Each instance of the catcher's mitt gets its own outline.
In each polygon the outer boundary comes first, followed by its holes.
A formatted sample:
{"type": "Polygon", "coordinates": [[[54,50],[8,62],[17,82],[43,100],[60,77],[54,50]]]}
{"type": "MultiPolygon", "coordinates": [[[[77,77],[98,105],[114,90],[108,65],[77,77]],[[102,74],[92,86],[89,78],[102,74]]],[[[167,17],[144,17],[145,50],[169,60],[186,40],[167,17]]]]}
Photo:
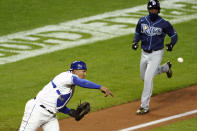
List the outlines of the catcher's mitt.
{"type": "Polygon", "coordinates": [[[88,102],[84,102],[84,103],[79,104],[76,110],[72,109],[70,111],[69,115],[75,118],[76,122],[77,121],[81,120],[84,116],[85,115],[90,111],[90,104],[88,102]]]}

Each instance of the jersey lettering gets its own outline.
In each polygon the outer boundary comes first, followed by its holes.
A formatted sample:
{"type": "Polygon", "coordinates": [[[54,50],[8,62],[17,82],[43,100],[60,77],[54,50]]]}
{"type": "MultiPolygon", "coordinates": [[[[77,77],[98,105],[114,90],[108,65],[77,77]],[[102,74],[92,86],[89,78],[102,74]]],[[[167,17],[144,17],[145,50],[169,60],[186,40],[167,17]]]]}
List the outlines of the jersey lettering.
{"type": "Polygon", "coordinates": [[[147,36],[151,36],[160,35],[162,34],[162,28],[155,27],[151,26],[146,25],[148,24],[141,24],[141,33],[145,33],[147,36]]]}

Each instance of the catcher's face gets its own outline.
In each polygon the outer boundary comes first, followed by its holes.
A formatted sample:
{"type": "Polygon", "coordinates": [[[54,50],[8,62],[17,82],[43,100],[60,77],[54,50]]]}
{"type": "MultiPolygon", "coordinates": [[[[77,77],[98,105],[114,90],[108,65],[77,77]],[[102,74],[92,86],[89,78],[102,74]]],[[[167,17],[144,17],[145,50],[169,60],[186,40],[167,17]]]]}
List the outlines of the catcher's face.
{"type": "Polygon", "coordinates": [[[76,74],[79,78],[84,79],[86,76],[86,70],[74,70],[74,74],[76,74]]]}

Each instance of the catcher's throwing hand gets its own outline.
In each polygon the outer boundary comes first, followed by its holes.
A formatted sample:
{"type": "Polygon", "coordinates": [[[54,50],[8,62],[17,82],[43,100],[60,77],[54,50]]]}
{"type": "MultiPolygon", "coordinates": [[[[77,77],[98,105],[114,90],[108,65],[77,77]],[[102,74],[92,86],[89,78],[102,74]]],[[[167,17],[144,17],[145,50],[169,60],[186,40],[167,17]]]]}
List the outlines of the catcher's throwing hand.
{"type": "Polygon", "coordinates": [[[90,112],[90,104],[87,102],[83,102],[85,103],[80,103],[77,108],[75,111],[75,109],[71,109],[69,113],[70,116],[74,117],[76,121],[77,121],[81,120],[84,116],[90,112]]]}
{"type": "Polygon", "coordinates": [[[114,95],[113,94],[109,89],[102,86],[101,87],[100,89],[102,93],[103,92],[105,95],[106,98],[109,94],[110,95],[113,97],[114,95]]]}

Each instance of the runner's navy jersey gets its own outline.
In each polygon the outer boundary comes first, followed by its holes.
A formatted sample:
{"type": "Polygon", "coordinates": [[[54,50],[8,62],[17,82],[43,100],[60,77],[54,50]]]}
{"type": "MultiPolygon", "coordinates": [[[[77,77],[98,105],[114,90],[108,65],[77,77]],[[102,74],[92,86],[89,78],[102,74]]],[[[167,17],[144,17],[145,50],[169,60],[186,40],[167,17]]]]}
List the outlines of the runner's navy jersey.
{"type": "Polygon", "coordinates": [[[147,16],[140,18],[136,27],[136,30],[134,40],[135,42],[139,42],[141,39],[141,48],[145,50],[159,50],[164,48],[164,39],[166,35],[166,34],[171,38],[171,42],[174,46],[177,41],[177,33],[169,22],[163,19],[162,17],[158,16],[158,17],[153,23],[150,19],[148,14],[147,16]]]}

